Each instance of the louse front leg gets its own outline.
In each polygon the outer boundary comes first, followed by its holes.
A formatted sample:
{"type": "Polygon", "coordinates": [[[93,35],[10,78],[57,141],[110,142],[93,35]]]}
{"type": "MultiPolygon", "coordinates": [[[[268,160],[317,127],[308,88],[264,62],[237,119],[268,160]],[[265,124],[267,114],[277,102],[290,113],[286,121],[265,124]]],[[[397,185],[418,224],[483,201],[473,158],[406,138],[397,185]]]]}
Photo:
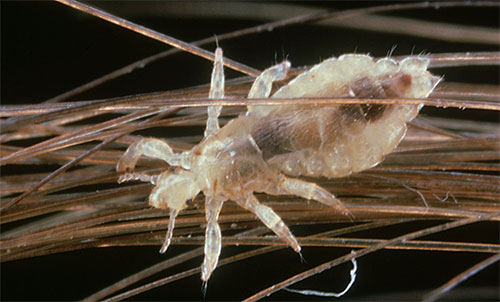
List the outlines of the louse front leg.
{"type": "MultiPolygon", "coordinates": [[[[332,207],[336,209],[345,215],[350,215],[350,213],[340,200],[336,199],[335,196],[315,183],[304,181],[299,179],[291,178],[281,174],[278,189],[278,193],[283,194],[287,194],[299,196],[306,199],[310,199],[315,200],[328,206],[332,207]]],[[[277,194],[272,192],[268,192],[272,194],[277,194]]]]}
{"type": "Polygon", "coordinates": [[[201,279],[206,282],[210,278],[211,274],[216,267],[221,250],[221,231],[217,222],[224,200],[223,200],[216,197],[206,196],[205,208],[207,224],[206,230],[204,251],[205,257],[201,269],[202,274],[201,279]]]}
{"type": "Polygon", "coordinates": [[[293,248],[295,252],[300,253],[301,248],[296,239],[289,229],[278,214],[271,208],[267,206],[261,204],[253,194],[249,194],[246,199],[236,199],[236,202],[242,207],[252,212],[270,229],[279,237],[286,242],[293,248]]]}
{"type": "MultiPolygon", "coordinates": [[[[217,48],[215,52],[215,56],[214,65],[211,78],[211,82],[209,94],[209,99],[222,99],[224,96],[224,83],[223,58],[223,53],[221,48],[217,48]]],[[[220,129],[218,118],[221,112],[222,106],[208,106],[207,111],[208,114],[207,123],[204,135],[206,137],[215,133],[220,129]]]]}
{"type": "Polygon", "coordinates": [[[165,253],[169,246],[173,235],[173,231],[175,226],[175,219],[178,215],[180,211],[181,210],[175,209],[171,209],[169,215],[169,221],[167,229],[167,233],[165,239],[159,252],[162,254],[165,253]]]}
{"type": "Polygon", "coordinates": [[[157,180],[157,175],[149,175],[142,173],[127,173],[119,177],[118,183],[119,182],[120,183],[133,180],[139,180],[145,182],[149,182],[154,185],[156,184],[157,180]]]}
{"type": "MultiPolygon", "coordinates": [[[[172,166],[180,166],[186,169],[189,169],[190,156],[190,152],[184,152],[179,154],[175,154],[167,143],[161,140],[152,138],[144,138],[136,142],[129,146],[129,147],[117,164],[116,168],[117,172],[133,171],[138,160],[143,155],[150,157],[164,160],[172,166]]],[[[119,182],[135,179],[125,175],[120,178],[119,182]]]]}
{"type": "Polygon", "coordinates": [[[186,201],[194,199],[200,191],[198,185],[192,172],[187,170],[179,169],[173,172],[167,171],[162,173],[156,177],[155,186],[149,196],[149,204],[155,208],[164,209],[170,208],[169,222],[166,236],[159,253],[163,253],[166,251],[170,244],[175,224],[175,220],[180,211],[187,206],[186,201]]]}

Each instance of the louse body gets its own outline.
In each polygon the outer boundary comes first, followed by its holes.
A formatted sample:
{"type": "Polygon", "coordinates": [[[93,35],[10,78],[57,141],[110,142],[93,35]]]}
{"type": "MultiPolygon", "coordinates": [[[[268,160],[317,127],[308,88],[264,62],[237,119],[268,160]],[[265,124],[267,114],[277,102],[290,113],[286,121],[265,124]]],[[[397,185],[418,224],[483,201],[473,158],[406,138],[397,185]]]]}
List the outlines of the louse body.
{"type": "MultiPolygon", "coordinates": [[[[312,199],[337,209],[344,214],[349,214],[344,205],[329,192],[315,184],[291,177],[302,175],[316,177],[340,177],[372,167],[380,162],[385,155],[393,151],[406,132],[406,123],[415,117],[422,106],[405,104],[383,105],[352,104],[344,105],[299,105],[280,106],[249,106],[247,112],[220,128],[217,119],[221,108],[217,106],[209,107],[207,125],[204,140],[190,151],[179,154],[174,153],[167,143],[157,139],[143,139],[131,145],[117,165],[117,171],[132,171],[141,155],[162,159],[178,169],[173,172],[167,171],[157,176],[129,173],[120,177],[119,182],[134,179],[152,182],[155,186],[149,198],[150,205],[157,208],[170,208],[170,219],[166,239],[160,251],[164,252],[170,243],[175,219],[179,212],[186,207],[186,201],[203,192],[206,198],[205,208],[207,223],[205,245],[205,257],[202,267],[202,280],[207,281],[217,264],[221,246],[221,231],[216,221],[224,201],[232,200],[255,214],[263,223],[291,246],[296,252],[300,252],[300,246],[291,232],[278,215],[270,208],[259,203],[252,193],[263,192],[274,195],[295,195],[308,199],[312,199]]],[[[298,76],[271,96],[277,98],[327,97],[384,98],[426,98],[441,80],[427,71],[428,60],[418,57],[410,57],[398,63],[388,58],[375,61],[370,56],[350,54],[326,60],[298,76]]],[[[283,79],[291,64],[284,62],[266,70],[255,80],[248,97],[253,98],[269,97],[273,81],[283,79]]],[[[209,98],[222,98],[224,91],[222,51],[217,48],[209,98]]]]}

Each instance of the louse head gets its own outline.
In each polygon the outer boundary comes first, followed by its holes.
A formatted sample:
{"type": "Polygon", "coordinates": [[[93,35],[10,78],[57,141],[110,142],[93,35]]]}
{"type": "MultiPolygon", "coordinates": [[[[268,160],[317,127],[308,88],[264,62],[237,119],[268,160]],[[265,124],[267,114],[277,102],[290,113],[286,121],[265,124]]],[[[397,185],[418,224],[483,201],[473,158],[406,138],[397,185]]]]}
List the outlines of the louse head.
{"type": "Polygon", "coordinates": [[[184,209],[187,205],[187,201],[195,198],[197,194],[201,191],[195,180],[193,172],[181,169],[180,169],[172,173],[164,173],[159,176],[155,187],[152,191],[149,197],[149,204],[156,208],[168,208],[178,210],[184,209]]]}

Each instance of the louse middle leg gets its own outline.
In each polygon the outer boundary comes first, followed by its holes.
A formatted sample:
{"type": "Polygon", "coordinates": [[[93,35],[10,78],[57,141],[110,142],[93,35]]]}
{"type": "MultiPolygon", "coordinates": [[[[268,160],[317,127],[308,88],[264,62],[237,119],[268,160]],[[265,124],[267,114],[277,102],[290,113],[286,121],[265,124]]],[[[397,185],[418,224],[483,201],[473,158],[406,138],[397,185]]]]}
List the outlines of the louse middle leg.
{"type": "Polygon", "coordinates": [[[267,206],[261,204],[256,197],[252,194],[248,194],[245,199],[239,199],[235,200],[241,207],[252,212],[270,229],[279,237],[289,244],[293,248],[295,252],[300,253],[301,248],[297,241],[295,237],[286,225],[282,220],[280,216],[271,208],[267,206]]]}
{"type": "Polygon", "coordinates": [[[221,228],[217,222],[224,200],[217,197],[206,196],[205,212],[207,224],[205,234],[204,254],[205,254],[204,260],[201,269],[202,274],[201,279],[205,282],[207,282],[217,265],[221,250],[222,242],[221,228]]]}
{"type": "Polygon", "coordinates": [[[268,192],[275,194],[286,194],[299,196],[305,199],[311,199],[317,201],[335,209],[345,215],[349,215],[350,213],[340,200],[339,200],[332,194],[320,186],[315,183],[311,182],[304,181],[299,179],[291,178],[281,174],[277,193],[273,192],[268,192]]]}

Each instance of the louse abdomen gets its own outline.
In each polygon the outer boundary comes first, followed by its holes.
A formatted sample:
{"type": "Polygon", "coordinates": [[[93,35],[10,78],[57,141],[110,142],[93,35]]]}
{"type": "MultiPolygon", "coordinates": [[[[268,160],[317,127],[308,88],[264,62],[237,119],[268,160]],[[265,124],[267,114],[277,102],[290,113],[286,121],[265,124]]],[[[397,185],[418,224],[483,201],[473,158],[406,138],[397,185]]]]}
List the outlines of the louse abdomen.
{"type": "MultiPolygon", "coordinates": [[[[335,142],[342,136],[341,131],[350,127],[356,128],[365,127],[372,123],[389,115],[395,105],[367,104],[350,104],[346,105],[290,107],[288,111],[285,105],[271,117],[261,118],[253,128],[251,133],[262,152],[265,160],[277,155],[299,151],[305,147],[316,149],[335,142]]],[[[404,96],[411,86],[411,75],[401,72],[397,74],[374,79],[364,77],[357,80],[351,85],[342,87],[338,97],[349,97],[372,99],[392,98],[404,96]]]]}
{"type": "Polygon", "coordinates": [[[391,105],[391,108],[385,108],[378,118],[370,121],[357,119],[354,114],[346,114],[344,109],[339,106],[327,106],[320,108],[299,111],[301,116],[292,115],[288,118],[282,114],[278,120],[294,119],[294,122],[286,127],[271,128],[275,122],[261,123],[252,133],[267,163],[288,175],[295,176],[303,175],[310,176],[340,177],[372,167],[381,161],[385,155],[393,150],[405,134],[407,117],[418,113],[418,107],[413,105],[391,105]]]}
{"type": "MultiPolygon", "coordinates": [[[[303,106],[299,105],[262,108],[256,109],[254,125],[251,132],[265,159],[270,165],[291,176],[305,175],[310,176],[340,177],[370,168],[382,161],[385,155],[393,151],[406,133],[406,123],[417,115],[422,105],[399,104],[395,105],[365,104],[303,106]]],[[[409,58],[398,64],[390,59],[384,59],[374,62],[371,57],[363,55],[346,55],[338,59],[332,58],[312,68],[279,90],[273,97],[348,97],[370,99],[409,97],[426,98],[440,80],[426,71],[428,61],[421,58],[409,58]]]]}

